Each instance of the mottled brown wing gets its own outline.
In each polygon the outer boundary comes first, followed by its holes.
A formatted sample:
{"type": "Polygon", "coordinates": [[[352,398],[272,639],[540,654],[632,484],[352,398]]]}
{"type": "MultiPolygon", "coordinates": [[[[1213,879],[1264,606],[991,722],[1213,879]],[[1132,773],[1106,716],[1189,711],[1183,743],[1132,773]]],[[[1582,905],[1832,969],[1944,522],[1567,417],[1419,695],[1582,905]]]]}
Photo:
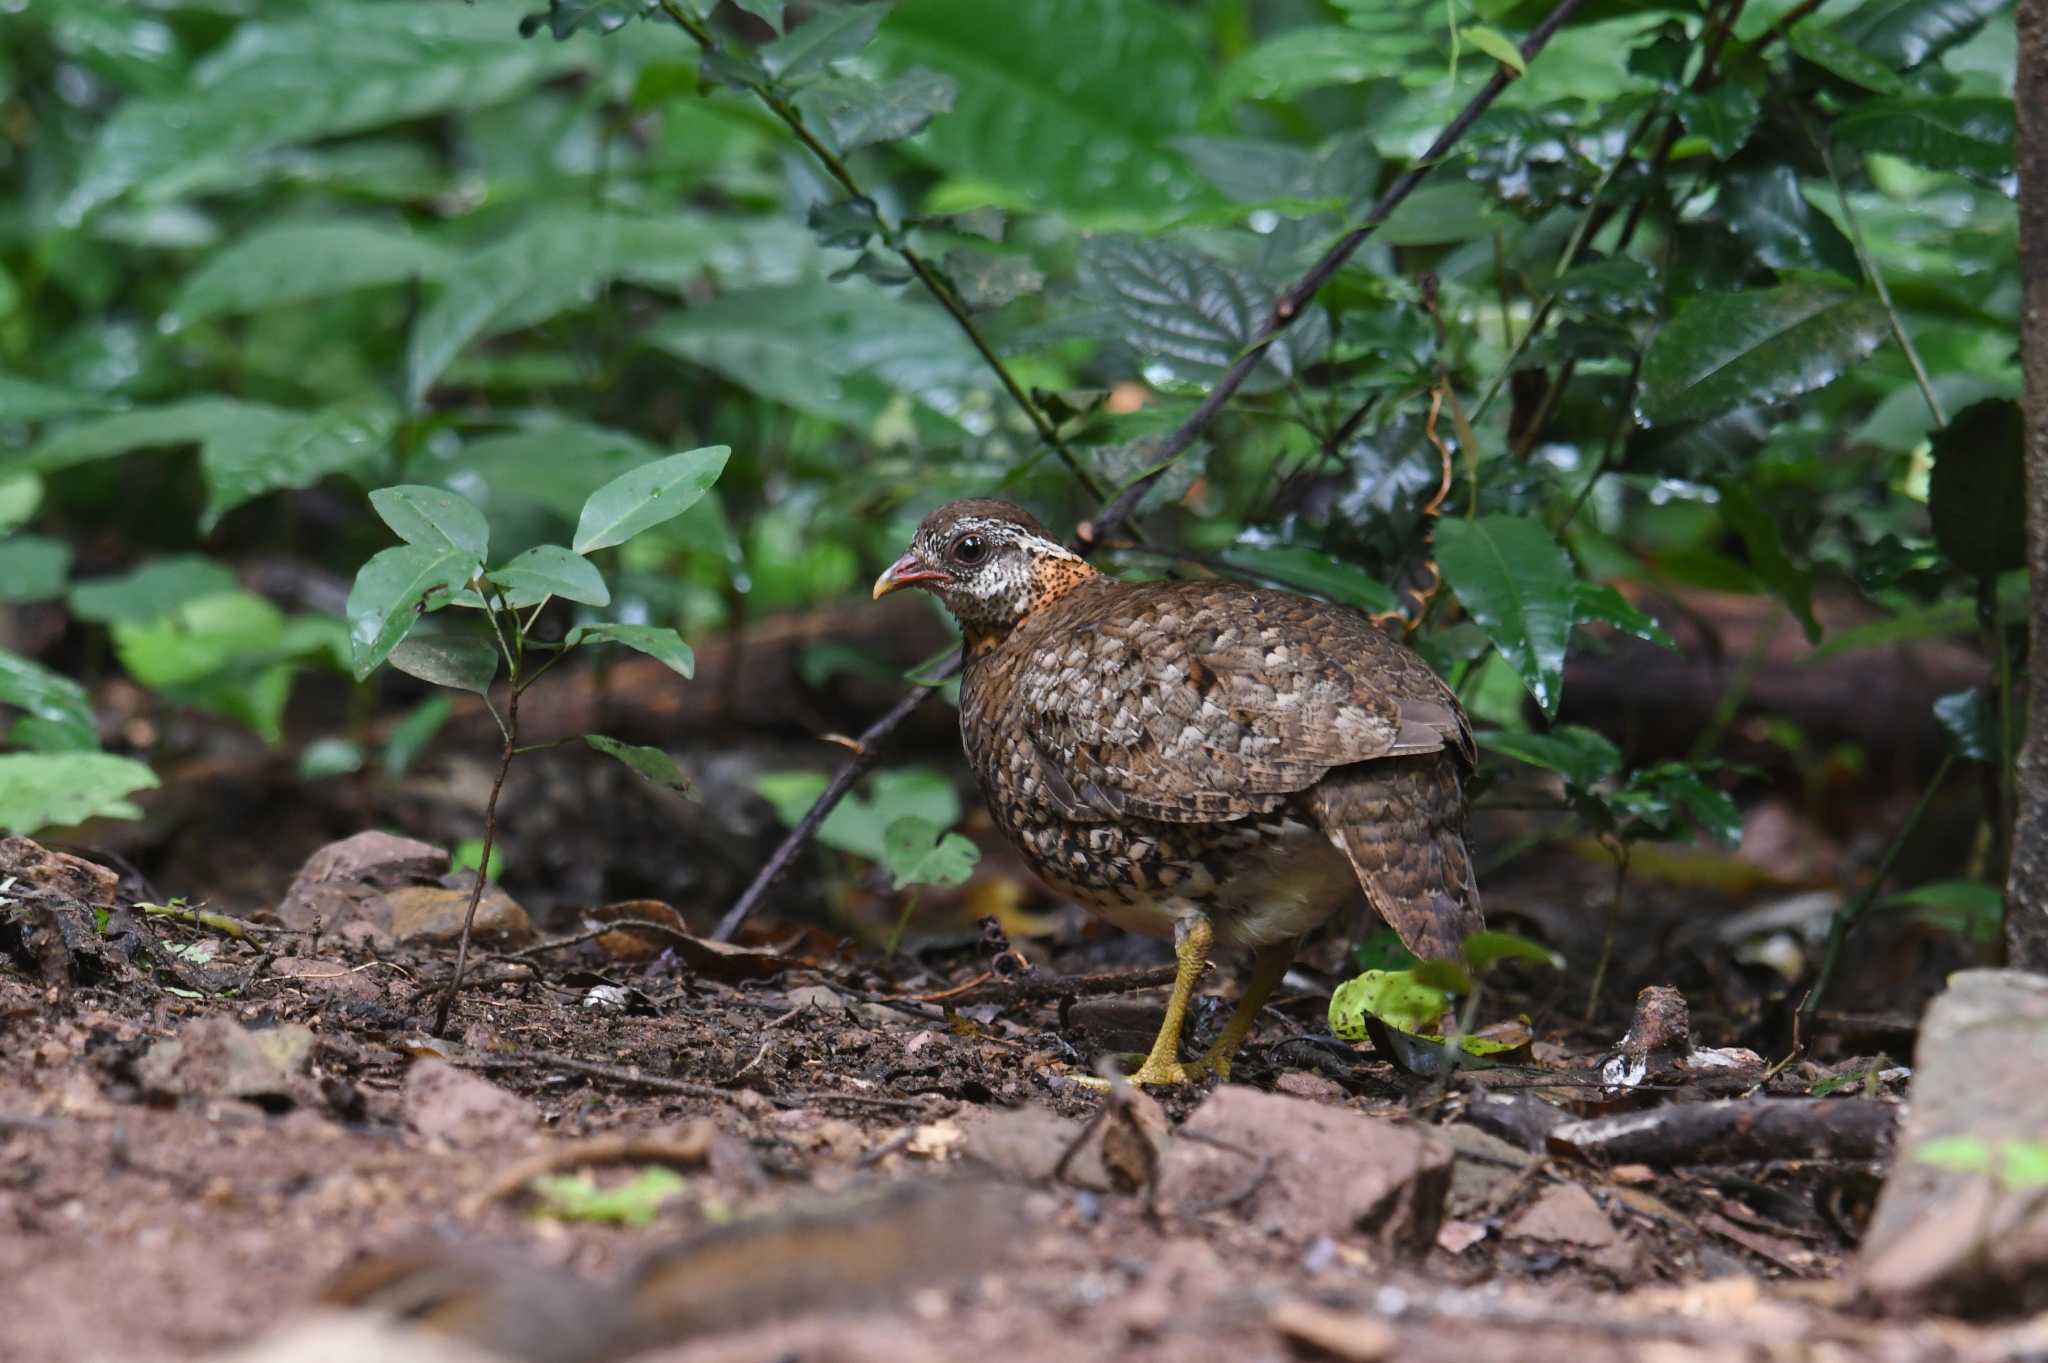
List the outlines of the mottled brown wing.
{"type": "Polygon", "coordinates": [[[1459,957],[1463,940],[1483,927],[1478,894],[1465,838],[1467,815],[1457,762],[1448,752],[1365,763],[1330,773],[1310,794],[1310,806],[1319,824],[1347,856],[1373,908],[1414,954],[1425,959],[1459,957]]]}
{"type": "Polygon", "coordinates": [[[1296,596],[1224,583],[1131,584],[1062,601],[1037,620],[1009,702],[1021,713],[1041,787],[1067,818],[1088,821],[1130,817],[1203,823],[1271,810],[1336,767],[1380,758],[1453,749],[1470,755],[1470,734],[1456,700],[1421,660],[1355,613],[1296,596]]]}

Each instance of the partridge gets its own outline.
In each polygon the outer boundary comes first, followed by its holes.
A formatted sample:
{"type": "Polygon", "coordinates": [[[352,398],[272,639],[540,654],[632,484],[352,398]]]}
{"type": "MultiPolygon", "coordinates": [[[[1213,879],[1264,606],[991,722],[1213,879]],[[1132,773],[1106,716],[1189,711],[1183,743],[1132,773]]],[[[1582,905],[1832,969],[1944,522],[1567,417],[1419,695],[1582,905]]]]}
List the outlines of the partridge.
{"type": "Polygon", "coordinates": [[[1373,909],[1419,957],[1454,957],[1482,919],[1465,837],[1464,777],[1475,758],[1469,724],[1455,697],[1420,658],[1350,609],[1226,580],[1127,583],[1098,572],[1019,508],[995,500],[959,500],[925,518],[906,553],[877,578],[874,597],[912,585],[934,592],[958,620],[965,640],[960,712],[963,744],[995,823],[1049,885],[1122,928],[1174,939],[1178,971],[1163,1024],[1133,1082],[1170,1085],[1213,1072],[1227,1079],[1233,1058],[1305,935],[1362,889],[1373,909]],[[1254,969],[1244,996],[1213,1047],[1191,1065],[1179,1060],[1181,1024],[1213,945],[1253,947],[1254,969]]]}

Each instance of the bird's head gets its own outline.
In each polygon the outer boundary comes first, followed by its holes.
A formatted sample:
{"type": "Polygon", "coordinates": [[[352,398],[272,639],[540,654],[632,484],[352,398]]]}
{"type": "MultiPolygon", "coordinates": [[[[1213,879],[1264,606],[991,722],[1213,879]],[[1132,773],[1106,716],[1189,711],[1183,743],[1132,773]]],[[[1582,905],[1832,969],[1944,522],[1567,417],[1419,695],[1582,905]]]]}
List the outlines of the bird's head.
{"type": "Polygon", "coordinates": [[[872,593],[876,599],[902,587],[920,586],[935,593],[970,634],[1000,633],[1095,573],[1086,562],[1057,542],[1033,516],[1015,505],[993,500],[971,499],[951,502],[928,515],[917,530],[907,551],[877,579],[872,593]]]}

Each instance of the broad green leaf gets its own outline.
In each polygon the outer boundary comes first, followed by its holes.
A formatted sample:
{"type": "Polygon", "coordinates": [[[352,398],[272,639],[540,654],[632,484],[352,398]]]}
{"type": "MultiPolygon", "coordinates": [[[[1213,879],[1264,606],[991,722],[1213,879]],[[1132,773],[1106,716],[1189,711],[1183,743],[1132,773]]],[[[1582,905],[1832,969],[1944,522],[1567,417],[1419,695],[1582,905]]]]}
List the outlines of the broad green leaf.
{"type": "Polygon", "coordinates": [[[412,635],[395,644],[388,656],[389,664],[400,672],[443,687],[481,694],[487,693],[501,663],[499,649],[492,638],[480,632],[468,634],[450,632],[430,636],[412,635]]]}
{"type": "Polygon", "coordinates": [[[884,833],[884,862],[892,873],[894,888],[899,890],[915,884],[954,886],[967,882],[980,858],[979,849],[968,839],[918,816],[906,816],[891,823],[884,833]]]}
{"type": "Polygon", "coordinates": [[[1352,85],[1387,76],[1385,53],[1370,36],[1351,28],[1333,25],[1310,25],[1287,28],[1264,39],[1233,62],[1225,71],[1217,95],[1226,102],[1244,99],[1289,101],[1308,91],[1334,85],[1352,85]]]}
{"type": "MultiPolygon", "coordinates": [[[[1145,380],[1159,386],[1177,383],[1205,387],[1213,385],[1254,339],[1271,313],[1278,291],[1243,270],[1195,249],[1160,240],[1112,236],[1084,241],[1078,267],[1082,288],[1090,297],[1107,305],[1116,320],[1118,337],[1141,358],[1145,380]]],[[[1320,307],[1311,307],[1268,350],[1243,384],[1246,392],[1267,391],[1282,385],[1325,356],[1329,342],[1328,318],[1320,307]]]]}
{"type": "Polygon", "coordinates": [[[309,782],[353,773],[361,769],[363,762],[362,750],[355,742],[343,738],[327,737],[310,742],[300,751],[297,770],[300,780],[309,782]]]}
{"type": "Polygon", "coordinates": [[[1561,970],[1565,965],[1565,957],[1531,939],[1503,931],[1480,931],[1465,936],[1461,943],[1461,954],[1472,969],[1483,974],[1503,960],[1520,960],[1561,970]]]}
{"type": "Polygon", "coordinates": [[[629,471],[592,493],[582,508],[573,542],[574,552],[584,554],[624,542],[640,532],[682,513],[700,499],[721,474],[731,453],[728,446],[712,446],[668,456],[629,471]]]}
{"type": "Polygon", "coordinates": [[[796,101],[810,123],[821,128],[839,152],[849,152],[862,147],[911,137],[922,131],[934,117],[952,111],[958,87],[950,77],[921,68],[913,68],[894,78],[878,81],[856,76],[833,77],[807,85],[796,101]]]}
{"type": "Polygon", "coordinates": [[[403,777],[419,754],[445,724],[454,707],[454,698],[444,693],[436,693],[421,702],[392,728],[382,755],[382,762],[385,773],[394,780],[403,777]]]}
{"type": "Polygon", "coordinates": [[[2001,940],[2004,922],[2004,892],[2000,886],[1974,880],[1948,880],[1928,883],[1886,898],[1879,906],[1882,911],[1906,913],[1911,918],[1986,946],[2001,940]]]}
{"type": "Polygon", "coordinates": [[[489,573],[488,578],[502,589],[514,607],[533,606],[551,595],[584,604],[601,607],[610,604],[610,592],[597,568],[578,555],[559,545],[539,545],[525,551],[503,566],[489,573]]]}
{"type": "Polygon", "coordinates": [[[148,767],[133,759],[95,752],[46,752],[0,755],[0,832],[28,837],[48,827],[68,827],[92,818],[140,818],[141,810],[126,797],[139,790],[152,789],[161,784],[148,767]]]}
{"type": "Polygon", "coordinates": [[[1435,537],[1438,564],[1457,597],[1514,669],[1546,715],[1554,715],[1562,692],[1563,663],[1575,609],[1577,579],[1568,556],[1539,522],[1498,513],[1473,520],[1445,519],[1438,524],[1435,537]]]}
{"type": "Polygon", "coordinates": [[[234,664],[268,662],[284,641],[285,617],[269,600],[236,586],[228,591],[189,599],[162,615],[139,621],[114,624],[111,630],[116,653],[127,672],[142,685],[155,689],[182,686],[216,676],[234,664]]]}
{"type": "Polygon", "coordinates": [[[77,422],[21,454],[0,455],[0,471],[55,471],[140,449],[220,441],[235,443],[269,436],[293,421],[293,414],[277,407],[206,396],[157,407],[136,409],[77,422]]]}
{"type": "MultiPolygon", "coordinates": [[[[939,828],[950,828],[960,820],[959,798],[950,780],[932,769],[915,767],[886,769],[873,774],[863,786],[841,801],[818,827],[817,840],[825,845],[879,862],[886,858],[886,830],[899,819],[916,816],[939,828]]],[[[782,822],[791,826],[799,822],[828,784],[824,773],[799,771],[764,774],[754,780],[755,790],[770,802],[782,822]]]]}
{"type": "Polygon", "coordinates": [[[437,550],[415,544],[382,550],[363,565],[356,576],[344,610],[349,626],[352,669],[357,680],[365,679],[408,632],[436,593],[455,591],[469,581],[477,565],[467,552],[453,547],[437,550]]]}
{"type": "Polygon", "coordinates": [[[960,207],[987,205],[1062,212],[1089,226],[1152,224],[1172,220],[1208,196],[1168,141],[1192,130],[1209,90],[1212,69],[1183,14],[1158,0],[1036,0],[1029,4],[990,4],[983,0],[903,0],[886,21],[870,50],[898,72],[918,66],[943,72],[959,85],[953,110],[908,147],[972,189],[960,207]]]}
{"type": "Polygon", "coordinates": [[[488,554],[489,528],[483,515],[467,498],[444,489],[425,485],[401,485],[373,490],[369,495],[373,507],[388,526],[406,543],[436,550],[459,550],[480,565],[488,554]]]}
{"type": "Polygon", "coordinates": [[[1888,334],[1884,308],[1865,294],[1797,282],[1770,289],[1702,294],[1693,299],[1652,341],[1643,364],[1640,409],[1646,423],[1656,425],[1700,420],[1747,407],[1793,397],[1826,385],[1878,347],[1888,334]]]}
{"type": "Polygon", "coordinates": [[[1483,53],[1506,66],[1519,75],[1526,71],[1527,63],[1516,43],[1501,31],[1488,25],[1469,24],[1459,28],[1459,37],[1483,53]]]}
{"type": "Polygon", "coordinates": [[[784,29],[785,0],[732,0],[736,7],[760,19],[779,33],[784,29]]]}
{"type": "Polygon", "coordinates": [[[1747,141],[1761,113],[1761,103],[1756,94],[1745,85],[1722,82],[1703,92],[1684,92],[1675,97],[1674,107],[1689,133],[1706,141],[1716,160],[1725,161],[1734,155],[1747,141]]]}
{"type": "Polygon", "coordinates": [[[1560,773],[1572,788],[1585,790],[1614,775],[1620,768],[1621,756],[1614,744],[1596,731],[1577,725],[1561,725],[1546,733],[1498,730],[1480,732],[1476,736],[1481,748],[1560,773]]]}
{"type": "Polygon", "coordinates": [[[116,404],[105,395],[70,389],[7,373],[0,373],[0,422],[28,422],[103,410],[116,404]]]}
{"type": "Polygon", "coordinates": [[[528,15],[521,19],[519,27],[522,36],[533,37],[544,25],[555,40],[562,41],[584,30],[599,34],[610,34],[637,17],[658,12],[657,0],[548,0],[547,9],[542,13],[528,15]]]}
{"type": "Polygon", "coordinates": [[[138,624],[164,617],[191,600],[235,591],[240,585],[235,575],[225,564],[193,554],[157,559],[127,573],[75,582],[67,599],[72,614],[79,619],[104,624],[138,624]]]}
{"type": "Polygon", "coordinates": [[[1721,217],[1738,239],[1764,264],[1776,269],[1798,269],[1833,272],[1847,281],[1860,281],[1861,271],[1852,245],[1839,228],[1803,196],[1797,171],[1789,164],[1777,163],[1755,168],[1731,169],[1723,176],[1716,205],[1721,217]]]}
{"type": "Polygon", "coordinates": [[[1935,718],[1955,755],[1972,761],[1997,761],[2000,757],[2000,718],[1989,691],[1982,687],[1971,687],[1938,697],[1932,707],[1935,718]]]}
{"type": "Polygon", "coordinates": [[[72,555],[70,544],[44,536],[16,535],[0,539],[0,602],[24,602],[46,600],[63,595],[72,555]]]}
{"type": "Polygon", "coordinates": [[[1831,26],[1810,20],[1793,26],[1787,35],[1788,46],[1799,56],[1836,76],[1877,94],[1890,95],[1904,93],[1905,85],[1895,72],[1896,63],[1879,58],[1863,46],[1842,36],[1831,26]]]}
{"type": "Polygon", "coordinates": [[[1368,1037],[1365,1016],[1369,1014],[1404,1032],[1415,1033],[1436,1028],[1449,1000],[1443,991],[1417,982],[1410,971],[1371,970],[1335,986],[1326,1012],[1332,1033],[1343,1039],[1357,1041],[1368,1037]]]}
{"type": "Polygon", "coordinates": [[[1640,822],[1639,832],[1662,837],[1675,836],[1689,823],[1730,847],[1739,845],[1742,832],[1741,814],[1730,797],[1705,783],[1696,769],[1686,763],[1673,761],[1634,771],[1623,788],[1606,797],[1610,806],[1640,822]]]}
{"type": "Polygon", "coordinates": [[[680,1195],[687,1187],[685,1176],[663,1165],[643,1168],[622,1183],[601,1188],[590,1173],[538,1176],[529,1181],[530,1190],[540,1199],[536,1214],[556,1220],[639,1226],[649,1225],[656,1219],[663,1204],[680,1195]]]}
{"type": "Polygon", "coordinates": [[[654,658],[686,678],[694,677],[694,654],[676,631],[665,627],[617,623],[597,623],[574,626],[565,642],[572,645],[597,642],[618,643],[654,658]]]}
{"type": "Polygon", "coordinates": [[[1992,16],[2007,8],[2007,0],[1868,0],[1832,25],[1834,34],[1892,69],[1909,69],[1930,60],[1972,36],[1992,16]]]}
{"type": "Polygon", "coordinates": [[[0,705],[25,711],[37,741],[30,745],[18,731],[11,740],[46,751],[89,751],[98,748],[98,730],[89,699],[82,685],[30,659],[0,649],[0,705]]]}
{"type": "Polygon", "coordinates": [[[600,734],[586,734],[582,736],[588,746],[619,761],[648,781],[688,794],[692,788],[689,779],[666,752],[650,746],[629,744],[600,734]]]}
{"type": "Polygon", "coordinates": [[[43,500],[44,481],[40,475],[33,473],[21,473],[12,475],[0,475],[0,534],[8,533],[25,524],[35,515],[43,500]]]}
{"type": "Polygon", "coordinates": [[[808,17],[781,38],[762,47],[757,55],[762,65],[775,79],[787,81],[815,71],[835,61],[856,55],[865,48],[891,9],[887,3],[865,3],[841,8],[810,9],[808,17]]]}
{"type": "Polygon", "coordinates": [[[1756,500],[1747,484],[1739,480],[1729,480],[1719,484],[1719,506],[1724,522],[1741,538],[1748,553],[1749,566],[1796,617],[1809,643],[1818,643],[1822,630],[1812,614],[1813,571],[1792,562],[1776,522],[1756,500]]]}
{"type": "Polygon", "coordinates": [[[947,253],[942,264],[946,275],[967,307],[977,311],[997,309],[1020,297],[1038,292],[1044,285],[1046,277],[1029,256],[1000,254],[974,249],[957,249],[947,253]]]}
{"type": "Polygon", "coordinates": [[[399,4],[320,5],[244,23],[193,68],[186,86],[166,94],[127,99],[102,126],[60,211],[70,223],[131,191],[156,202],[172,199],[194,187],[250,183],[267,172],[259,152],[397,123],[445,111],[487,107],[551,78],[595,66],[595,48],[582,44],[538,44],[523,42],[507,15],[493,6],[399,4]]]}
{"type": "Polygon", "coordinates": [[[1895,615],[1836,633],[1806,656],[1806,663],[1819,663],[1833,657],[1853,652],[1970,632],[1977,626],[1974,605],[1967,600],[1951,599],[1929,605],[1911,607],[1895,615]]]}
{"type": "Polygon", "coordinates": [[[1936,542],[1957,567],[1981,579],[2024,566],[2026,549],[2025,419],[2017,402],[1992,398],[1963,409],[1932,440],[1933,465],[1928,484],[1928,516],[1936,542]]]}
{"type": "Polygon", "coordinates": [[[1182,152],[1201,174],[1232,200],[1246,205],[1342,204],[1371,192],[1379,175],[1379,158],[1367,133],[1359,132],[1339,135],[1314,148],[1270,140],[1206,136],[1177,138],[1172,145],[1182,152]]]}
{"type": "Polygon", "coordinates": [[[1467,183],[1450,182],[1426,184],[1411,193],[1384,221],[1375,236],[1376,241],[1397,246],[1453,243],[1483,239],[1501,230],[1507,220],[1497,212],[1481,187],[1467,183]]]}
{"type": "Polygon", "coordinates": [[[201,449],[201,466],[210,495],[200,520],[202,530],[210,531],[228,511],[270,491],[305,488],[330,475],[360,470],[372,472],[388,461],[398,414],[377,403],[361,402],[342,405],[275,423],[246,423],[230,433],[208,438],[201,449]]]}
{"type": "Polygon", "coordinates": [[[372,222],[342,220],[289,222],[261,228],[211,256],[203,266],[187,275],[161,325],[172,330],[218,315],[253,311],[416,278],[434,279],[452,268],[457,258],[447,250],[400,229],[372,222]]]}
{"type": "Polygon", "coordinates": [[[1675,652],[1679,650],[1676,641],[1653,617],[1629,604],[1614,586],[1580,580],[1575,591],[1574,624],[1598,623],[1607,625],[1620,632],[1675,652]]]}
{"type": "Polygon", "coordinates": [[[1835,121],[1829,130],[1834,142],[1864,151],[1890,154],[1935,170],[1963,172],[1994,177],[2012,175],[2016,161],[2016,127],[2013,101],[1997,97],[1943,96],[1873,99],[1858,105],[1835,121]]]}
{"type": "Polygon", "coordinates": [[[1394,610],[1397,602],[1391,590],[1359,567],[1307,546],[1273,546],[1237,545],[1224,552],[1223,563],[1248,575],[1321,595],[1333,601],[1375,612],[1394,610]]]}
{"type": "Polygon", "coordinates": [[[1955,1173],[1991,1174],[1993,1170],[1993,1153],[1990,1145],[1978,1137],[1958,1135],[1929,1139],[1919,1144],[1913,1151],[1911,1157],[1915,1162],[1928,1164],[1955,1173]]]}

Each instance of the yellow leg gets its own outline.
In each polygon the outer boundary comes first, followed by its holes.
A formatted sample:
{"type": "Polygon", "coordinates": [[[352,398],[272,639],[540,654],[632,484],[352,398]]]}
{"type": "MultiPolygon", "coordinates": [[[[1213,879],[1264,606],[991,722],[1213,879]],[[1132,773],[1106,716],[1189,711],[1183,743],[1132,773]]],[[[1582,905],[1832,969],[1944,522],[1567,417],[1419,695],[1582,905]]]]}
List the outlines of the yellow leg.
{"type": "Polygon", "coordinates": [[[1299,938],[1256,950],[1254,955],[1253,970],[1244,995],[1214,1044],[1192,1068],[1196,1071],[1212,1070],[1222,1079],[1228,1081],[1233,1060],[1266,1002],[1282,981],[1298,949],[1299,938]]]}
{"type": "MultiPolygon", "coordinates": [[[[1130,1082],[1143,1085],[1166,1085],[1187,1082],[1191,1073],[1178,1059],[1181,1035],[1189,1003],[1206,965],[1213,941],[1213,927],[1206,916],[1197,914],[1179,921],[1176,931],[1176,974],[1162,1024],[1151,1049],[1140,1068],[1128,1077],[1130,1082]]],[[[1077,1077],[1078,1083],[1106,1090],[1109,1084],[1092,1076],[1077,1077]]]]}

